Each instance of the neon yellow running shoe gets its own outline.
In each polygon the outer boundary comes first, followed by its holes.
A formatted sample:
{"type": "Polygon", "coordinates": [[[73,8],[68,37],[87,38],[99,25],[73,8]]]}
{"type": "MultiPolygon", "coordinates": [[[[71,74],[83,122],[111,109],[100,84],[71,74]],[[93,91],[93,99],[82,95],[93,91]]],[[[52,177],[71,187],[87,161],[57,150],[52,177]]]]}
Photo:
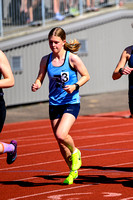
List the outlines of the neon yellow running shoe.
{"type": "Polygon", "coordinates": [[[81,157],[81,153],[77,148],[77,152],[71,155],[72,163],[72,171],[78,170],[81,166],[82,164],[81,157]]]}
{"type": "Polygon", "coordinates": [[[65,179],[66,180],[62,183],[68,185],[73,184],[74,178],[75,180],[78,176],[78,171],[77,170],[75,171],[70,171],[69,176],[65,179]]]}

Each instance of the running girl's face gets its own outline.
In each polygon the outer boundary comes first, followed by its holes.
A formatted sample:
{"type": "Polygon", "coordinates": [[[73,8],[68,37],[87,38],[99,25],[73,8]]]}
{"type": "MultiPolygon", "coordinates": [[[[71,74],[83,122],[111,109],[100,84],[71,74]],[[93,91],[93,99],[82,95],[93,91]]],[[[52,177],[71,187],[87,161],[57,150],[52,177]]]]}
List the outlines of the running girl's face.
{"type": "Polygon", "coordinates": [[[49,43],[50,49],[51,49],[53,53],[59,53],[63,48],[64,50],[64,45],[66,41],[64,40],[63,42],[62,39],[60,37],[56,36],[51,36],[49,39],[49,43]]]}

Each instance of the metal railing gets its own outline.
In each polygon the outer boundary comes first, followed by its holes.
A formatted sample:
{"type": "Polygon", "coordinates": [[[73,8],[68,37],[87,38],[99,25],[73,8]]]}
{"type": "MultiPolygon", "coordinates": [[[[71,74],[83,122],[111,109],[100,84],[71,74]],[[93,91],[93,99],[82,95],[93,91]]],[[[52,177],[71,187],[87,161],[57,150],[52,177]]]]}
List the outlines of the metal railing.
{"type": "Polygon", "coordinates": [[[56,10],[58,10],[55,5],[54,2],[56,3],[56,0],[9,0],[3,1],[5,0],[0,0],[0,36],[1,38],[5,36],[6,35],[10,35],[15,32],[20,32],[28,27],[35,26],[45,26],[49,23],[55,20],[62,20],[66,18],[73,17],[75,17],[79,15],[82,15],[87,12],[96,11],[100,8],[106,7],[107,6],[116,5],[119,3],[118,0],[90,0],[90,3],[91,2],[95,1],[93,5],[89,7],[89,1],[85,0],[59,0],[59,11],[60,15],[56,16],[56,10]],[[87,4],[88,1],[88,6],[87,4]]]}

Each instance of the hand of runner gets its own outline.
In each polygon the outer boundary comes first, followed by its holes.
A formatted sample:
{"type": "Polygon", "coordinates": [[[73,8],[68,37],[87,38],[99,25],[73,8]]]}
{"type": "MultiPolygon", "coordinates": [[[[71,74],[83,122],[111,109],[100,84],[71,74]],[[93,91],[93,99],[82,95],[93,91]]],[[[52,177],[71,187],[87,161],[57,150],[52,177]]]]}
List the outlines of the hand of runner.
{"type": "Polygon", "coordinates": [[[34,92],[36,92],[39,88],[38,84],[34,83],[33,85],[32,83],[31,90],[34,92]]]}
{"type": "Polygon", "coordinates": [[[72,93],[75,89],[75,85],[66,85],[63,89],[68,93],[72,93]]]}
{"type": "Polygon", "coordinates": [[[133,70],[133,68],[131,68],[127,66],[123,69],[122,73],[123,75],[127,75],[130,74],[133,70]]]}

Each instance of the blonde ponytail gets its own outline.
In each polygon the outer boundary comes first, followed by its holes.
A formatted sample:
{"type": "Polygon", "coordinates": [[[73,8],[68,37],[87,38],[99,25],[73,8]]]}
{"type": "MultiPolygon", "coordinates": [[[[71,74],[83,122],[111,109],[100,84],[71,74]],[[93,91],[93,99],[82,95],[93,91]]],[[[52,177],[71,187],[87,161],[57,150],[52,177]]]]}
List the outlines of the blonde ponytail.
{"type": "Polygon", "coordinates": [[[70,42],[68,43],[66,42],[64,46],[64,49],[73,53],[73,52],[77,52],[79,49],[81,45],[78,40],[74,39],[75,40],[70,40],[70,42]]]}

